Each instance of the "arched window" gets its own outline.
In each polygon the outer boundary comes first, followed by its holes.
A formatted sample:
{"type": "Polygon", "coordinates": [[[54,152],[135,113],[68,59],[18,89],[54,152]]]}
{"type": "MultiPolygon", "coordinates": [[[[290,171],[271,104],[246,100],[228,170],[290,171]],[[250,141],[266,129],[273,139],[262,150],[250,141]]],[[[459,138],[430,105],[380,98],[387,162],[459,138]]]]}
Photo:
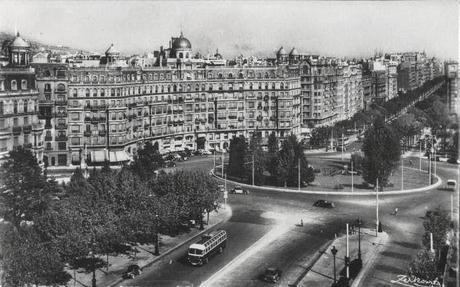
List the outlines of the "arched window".
{"type": "Polygon", "coordinates": [[[27,90],[27,80],[23,79],[21,82],[21,89],[23,90],[27,90]]]}
{"type": "Polygon", "coordinates": [[[16,80],[12,80],[11,83],[11,90],[13,90],[13,91],[17,90],[17,81],[16,80]]]}
{"type": "Polygon", "coordinates": [[[208,72],[208,76],[207,77],[208,79],[212,79],[213,77],[212,73],[210,72],[208,72]]]}
{"type": "Polygon", "coordinates": [[[24,108],[23,106],[24,112],[25,113],[29,112],[28,111],[28,108],[29,102],[30,101],[26,100],[24,102],[24,108]]]}
{"type": "Polygon", "coordinates": [[[86,97],[90,97],[90,90],[88,89],[85,90],[85,95],[86,97]]]}
{"type": "Polygon", "coordinates": [[[97,89],[93,89],[93,97],[97,97],[97,89]]]}
{"type": "Polygon", "coordinates": [[[60,91],[65,91],[65,85],[61,83],[57,85],[57,90],[60,91]]]}
{"type": "Polygon", "coordinates": [[[3,101],[0,101],[0,115],[3,115],[4,113],[4,105],[3,101]]]}
{"type": "Polygon", "coordinates": [[[218,76],[219,79],[222,79],[223,77],[222,73],[219,73],[218,76]]]}
{"type": "MultiPolygon", "coordinates": [[[[176,92],[177,90],[177,85],[174,84],[173,87],[173,91],[176,92]]],[[[169,86],[168,88],[168,93],[169,91],[169,86]]]]}
{"type": "Polygon", "coordinates": [[[233,79],[233,73],[229,73],[228,76],[229,79],[233,79]]]}
{"type": "Polygon", "coordinates": [[[16,114],[18,113],[18,102],[16,99],[13,103],[13,113],[16,114]]]}
{"type": "Polygon", "coordinates": [[[239,80],[240,79],[243,79],[244,78],[243,73],[240,72],[238,75],[239,80]]]}

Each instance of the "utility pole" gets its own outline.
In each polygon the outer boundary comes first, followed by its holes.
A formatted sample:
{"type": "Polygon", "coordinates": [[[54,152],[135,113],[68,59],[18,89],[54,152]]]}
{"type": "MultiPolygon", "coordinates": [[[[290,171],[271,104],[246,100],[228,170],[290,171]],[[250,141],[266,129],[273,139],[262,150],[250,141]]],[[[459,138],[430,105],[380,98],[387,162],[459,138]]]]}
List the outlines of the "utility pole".
{"type": "Polygon", "coordinates": [[[222,177],[224,174],[224,154],[222,151],[222,157],[221,155],[222,163],[221,169],[222,173],[222,177]]]}
{"type": "Polygon", "coordinates": [[[404,190],[404,182],[403,184],[404,178],[404,164],[403,155],[401,158],[401,191],[404,190]]]}
{"type": "Polygon", "coordinates": [[[354,191],[354,176],[353,163],[353,159],[351,162],[351,181],[352,179],[351,190],[353,194],[354,191]]]}
{"type": "Polygon", "coordinates": [[[216,151],[215,148],[213,154],[214,152],[214,159],[213,157],[214,163],[214,171],[215,173],[216,163],[216,151]]]}
{"type": "Polygon", "coordinates": [[[255,183],[254,176],[255,172],[255,168],[254,153],[252,156],[252,184],[254,187],[255,183]]]}
{"type": "Polygon", "coordinates": [[[419,156],[419,169],[421,172],[422,168],[421,166],[422,162],[422,150],[421,146],[422,146],[421,138],[420,137],[420,141],[419,156]]]}
{"type": "Polygon", "coordinates": [[[301,182],[300,183],[301,178],[300,165],[300,157],[298,160],[298,190],[300,190],[301,182]]]}
{"type": "Polygon", "coordinates": [[[344,144],[344,136],[342,132],[341,145],[341,160],[343,160],[343,156],[344,144]]]}
{"type": "Polygon", "coordinates": [[[376,186],[376,238],[378,235],[379,219],[379,199],[378,195],[379,191],[378,179],[377,177],[376,186]]]}
{"type": "Polygon", "coordinates": [[[429,178],[429,185],[431,185],[431,152],[429,155],[429,172],[428,170],[429,178]]]}

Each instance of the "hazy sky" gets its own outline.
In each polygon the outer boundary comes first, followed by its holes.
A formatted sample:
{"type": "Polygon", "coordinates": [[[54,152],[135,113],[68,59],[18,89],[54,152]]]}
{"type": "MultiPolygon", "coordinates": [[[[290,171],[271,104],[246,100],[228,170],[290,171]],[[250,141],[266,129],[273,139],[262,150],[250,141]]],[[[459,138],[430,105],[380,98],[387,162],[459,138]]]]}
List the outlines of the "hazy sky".
{"type": "Polygon", "coordinates": [[[66,2],[62,1],[8,2],[0,0],[0,30],[13,32],[16,26],[24,37],[52,44],[60,44],[92,51],[104,52],[112,42],[123,53],[141,53],[156,50],[162,45],[167,47],[171,36],[178,36],[182,27],[184,35],[191,41],[193,50],[206,54],[218,48],[223,55],[229,57],[239,54],[270,55],[282,45],[289,51],[294,45],[299,52],[311,52],[325,55],[346,56],[370,56],[376,51],[404,51],[425,50],[428,54],[444,58],[458,58],[458,4],[454,1],[369,1],[365,2],[343,1],[208,1],[197,2],[193,1],[92,1],[66,2]]]}

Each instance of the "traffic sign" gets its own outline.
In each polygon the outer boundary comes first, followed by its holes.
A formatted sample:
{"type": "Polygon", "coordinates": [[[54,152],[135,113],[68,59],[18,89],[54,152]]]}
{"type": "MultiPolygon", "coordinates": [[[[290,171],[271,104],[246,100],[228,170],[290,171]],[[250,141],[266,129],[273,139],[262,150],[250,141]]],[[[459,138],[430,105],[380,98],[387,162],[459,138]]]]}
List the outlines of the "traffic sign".
{"type": "Polygon", "coordinates": [[[224,191],[224,199],[227,199],[228,197],[228,191],[224,191]]]}

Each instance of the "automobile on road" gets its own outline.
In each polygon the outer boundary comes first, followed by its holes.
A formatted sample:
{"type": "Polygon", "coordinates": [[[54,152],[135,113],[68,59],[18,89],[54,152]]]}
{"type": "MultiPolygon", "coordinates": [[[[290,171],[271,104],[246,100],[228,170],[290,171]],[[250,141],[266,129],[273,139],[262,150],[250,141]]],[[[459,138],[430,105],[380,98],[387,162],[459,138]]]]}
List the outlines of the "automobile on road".
{"type": "Polygon", "coordinates": [[[454,191],[455,191],[457,184],[456,180],[450,179],[448,180],[447,180],[445,189],[447,190],[454,191]]]}
{"type": "Polygon", "coordinates": [[[336,205],[332,202],[325,200],[319,200],[317,201],[312,205],[316,207],[329,208],[334,208],[335,206],[336,205]]]}
{"type": "Polygon", "coordinates": [[[242,194],[246,195],[249,194],[249,191],[244,189],[240,186],[237,186],[233,188],[230,192],[230,193],[235,194],[242,194]]]}
{"type": "Polygon", "coordinates": [[[136,276],[140,275],[142,272],[140,266],[136,264],[132,264],[134,265],[129,265],[126,272],[123,273],[122,277],[125,279],[132,279],[136,276]]]}
{"type": "Polygon", "coordinates": [[[275,283],[278,282],[281,277],[282,271],[278,269],[274,268],[267,268],[264,273],[263,278],[264,281],[269,282],[275,283]]]}

